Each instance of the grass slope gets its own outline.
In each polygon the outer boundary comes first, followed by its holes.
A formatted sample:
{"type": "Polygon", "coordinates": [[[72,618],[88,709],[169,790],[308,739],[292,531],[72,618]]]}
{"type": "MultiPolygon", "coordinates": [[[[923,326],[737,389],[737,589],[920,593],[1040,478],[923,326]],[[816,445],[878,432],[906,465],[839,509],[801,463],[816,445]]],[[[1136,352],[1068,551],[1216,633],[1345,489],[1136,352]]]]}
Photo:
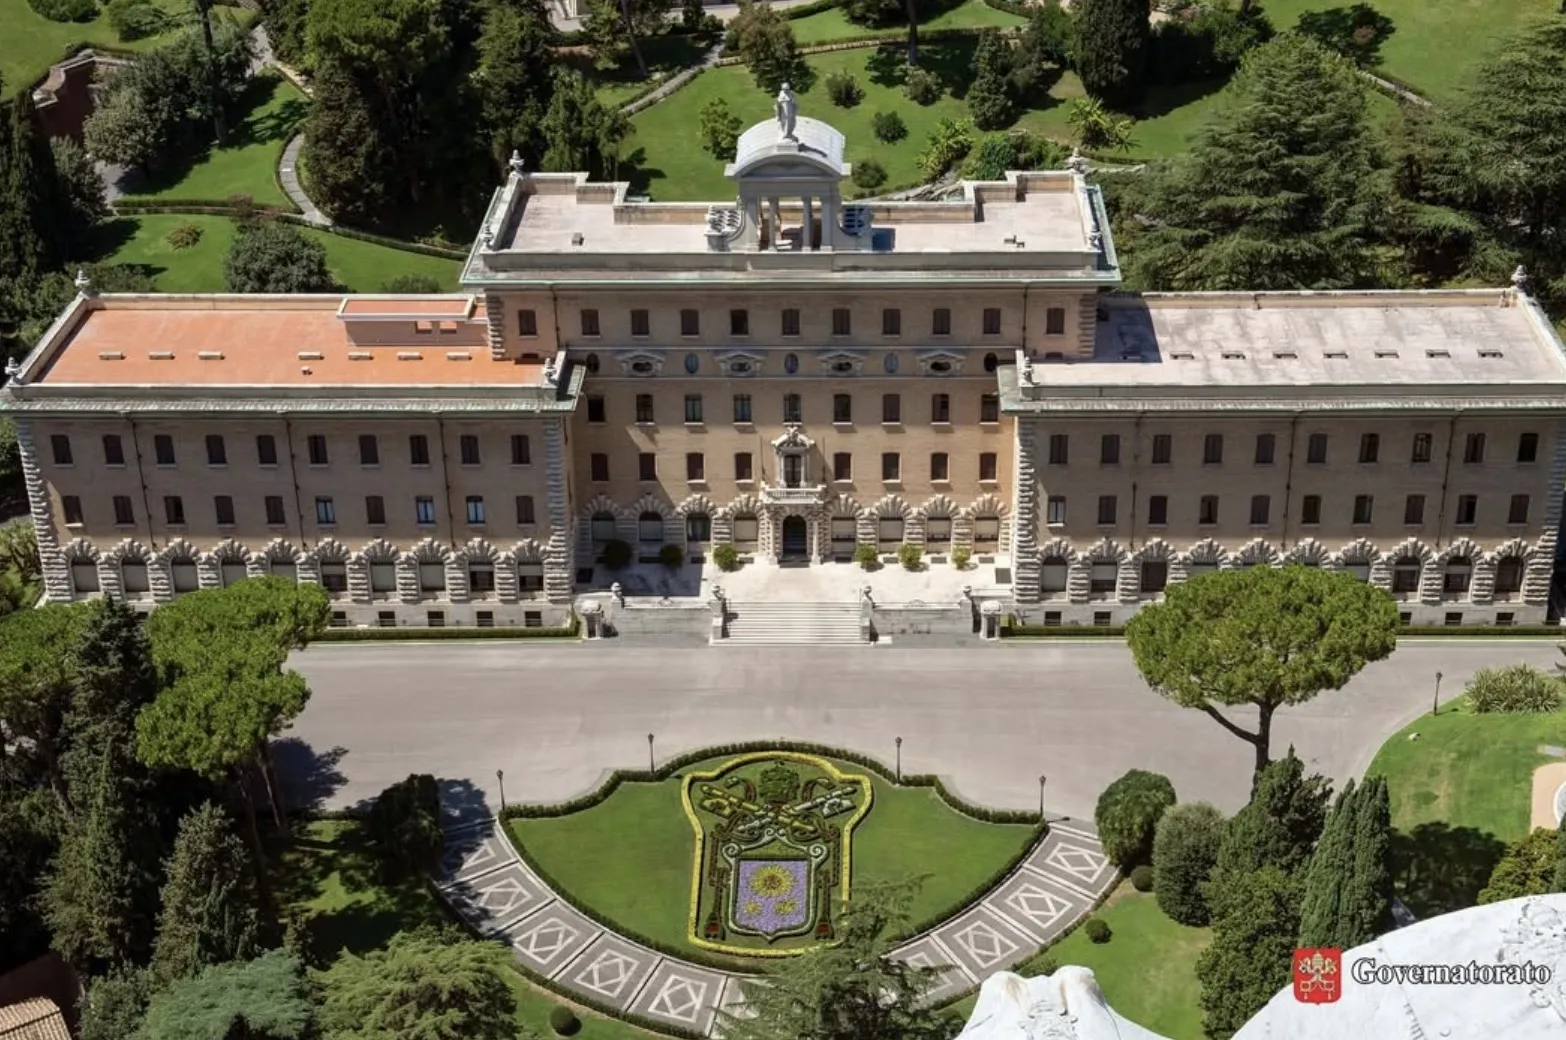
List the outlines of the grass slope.
{"type": "MultiPolygon", "coordinates": [[[[224,292],[223,262],[236,231],[232,219],[219,216],[172,214],[147,214],[113,220],[105,231],[120,241],[103,262],[144,266],[153,277],[157,291],[175,293],[224,292]],[[176,250],[166,239],[170,230],[187,224],[200,227],[204,233],[196,246],[176,250]]],[[[460,262],[422,255],[306,228],[305,235],[323,243],[327,250],[328,264],[335,278],[350,292],[375,292],[387,281],[400,274],[426,274],[439,280],[444,290],[456,290],[460,262]]]]}

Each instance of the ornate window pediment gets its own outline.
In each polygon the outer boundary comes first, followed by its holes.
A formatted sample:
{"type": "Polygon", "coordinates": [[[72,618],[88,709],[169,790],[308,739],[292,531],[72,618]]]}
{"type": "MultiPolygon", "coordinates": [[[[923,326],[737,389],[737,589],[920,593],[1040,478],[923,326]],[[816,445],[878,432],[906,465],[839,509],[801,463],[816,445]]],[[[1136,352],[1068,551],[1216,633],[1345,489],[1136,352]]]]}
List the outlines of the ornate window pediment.
{"type": "Polygon", "coordinates": [[[814,441],[803,433],[801,427],[796,424],[789,424],[783,434],[771,442],[773,447],[781,452],[793,452],[806,451],[814,446],[814,441]]]}
{"type": "Polygon", "coordinates": [[[732,351],[714,356],[723,375],[731,377],[749,377],[761,374],[765,358],[762,354],[744,351],[732,351]]]}
{"type": "Polygon", "coordinates": [[[660,375],[665,361],[664,352],[639,350],[619,353],[615,356],[622,369],[622,373],[629,376],[648,377],[660,375]]]}
{"type": "Polygon", "coordinates": [[[966,358],[965,352],[936,349],[918,353],[917,359],[921,372],[926,375],[940,376],[960,375],[966,358]]]}
{"type": "Polygon", "coordinates": [[[867,357],[864,351],[829,350],[818,353],[818,360],[826,374],[844,376],[861,374],[867,357]]]}

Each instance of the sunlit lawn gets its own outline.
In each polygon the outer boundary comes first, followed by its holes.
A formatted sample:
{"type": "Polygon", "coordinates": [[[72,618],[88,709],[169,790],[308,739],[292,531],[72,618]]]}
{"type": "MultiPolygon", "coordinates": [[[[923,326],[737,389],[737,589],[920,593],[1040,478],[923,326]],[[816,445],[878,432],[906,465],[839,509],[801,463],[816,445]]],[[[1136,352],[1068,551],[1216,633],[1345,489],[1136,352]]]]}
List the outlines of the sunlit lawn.
{"type": "MultiPolygon", "coordinates": [[[[856,25],[846,18],[841,8],[833,8],[790,21],[797,43],[801,46],[828,43],[837,40],[869,36],[884,36],[890,38],[904,38],[907,34],[906,24],[876,29],[856,25]]],[[[1025,19],[990,7],[981,0],[966,0],[920,25],[921,30],[960,28],[1000,28],[1024,25],[1025,19]]]]}

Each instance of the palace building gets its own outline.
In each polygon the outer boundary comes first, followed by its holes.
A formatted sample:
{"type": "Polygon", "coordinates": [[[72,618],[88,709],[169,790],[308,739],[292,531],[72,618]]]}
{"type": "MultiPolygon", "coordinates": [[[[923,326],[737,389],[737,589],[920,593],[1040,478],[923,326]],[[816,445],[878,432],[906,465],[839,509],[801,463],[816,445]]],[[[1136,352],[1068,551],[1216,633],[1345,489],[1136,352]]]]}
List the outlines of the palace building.
{"type": "Polygon", "coordinates": [[[265,572],[323,584],[347,624],[553,625],[565,618],[607,541],[624,540],[644,560],[675,543],[693,560],[728,542],[757,564],[848,560],[858,546],[919,546],[934,569],[962,550],[1009,581],[1014,604],[1044,622],[1118,624],[1172,583],[1215,568],[1294,563],[1343,569],[1392,592],[1413,624],[1536,624],[1546,617],[1566,475],[1566,356],[1548,321],[1520,284],[1498,290],[1125,295],[1102,201],[1084,166],[959,184],[942,201],[850,201],[842,135],[823,122],[794,115],[791,101],[739,139],[732,200],[711,205],[637,200],[626,185],[514,168],[492,202],[462,273],[463,293],[430,297],[115,295],[82,290],[0,392],[0,409],[15,420],[50,601],[112,593],[150,604],[265,572]]]}

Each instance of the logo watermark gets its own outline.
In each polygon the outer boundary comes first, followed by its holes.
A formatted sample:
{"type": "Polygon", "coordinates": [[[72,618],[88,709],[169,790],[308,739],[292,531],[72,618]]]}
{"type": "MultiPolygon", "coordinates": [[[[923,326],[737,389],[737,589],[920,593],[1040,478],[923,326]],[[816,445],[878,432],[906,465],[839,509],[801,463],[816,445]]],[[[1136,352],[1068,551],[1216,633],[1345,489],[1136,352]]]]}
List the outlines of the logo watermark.
{"type": "Polygon", "coordinates": [[[1359,957],[1352,960],[1345,971],[1342,950],[1335,948],[1296,948],[1293,958],[1293,991],[1298,1002],[1319,1004],[1333,1003],[1342,998],[1345,979],[1361,985],[1493,985],[1545,987],[1553,980],[1554,970],[1551,966],[1528,961],[1513,963],[1483,963],[1473,960],[1463,963],[1390,964],[1379,961],[1374,957],[1359,957]]]}

